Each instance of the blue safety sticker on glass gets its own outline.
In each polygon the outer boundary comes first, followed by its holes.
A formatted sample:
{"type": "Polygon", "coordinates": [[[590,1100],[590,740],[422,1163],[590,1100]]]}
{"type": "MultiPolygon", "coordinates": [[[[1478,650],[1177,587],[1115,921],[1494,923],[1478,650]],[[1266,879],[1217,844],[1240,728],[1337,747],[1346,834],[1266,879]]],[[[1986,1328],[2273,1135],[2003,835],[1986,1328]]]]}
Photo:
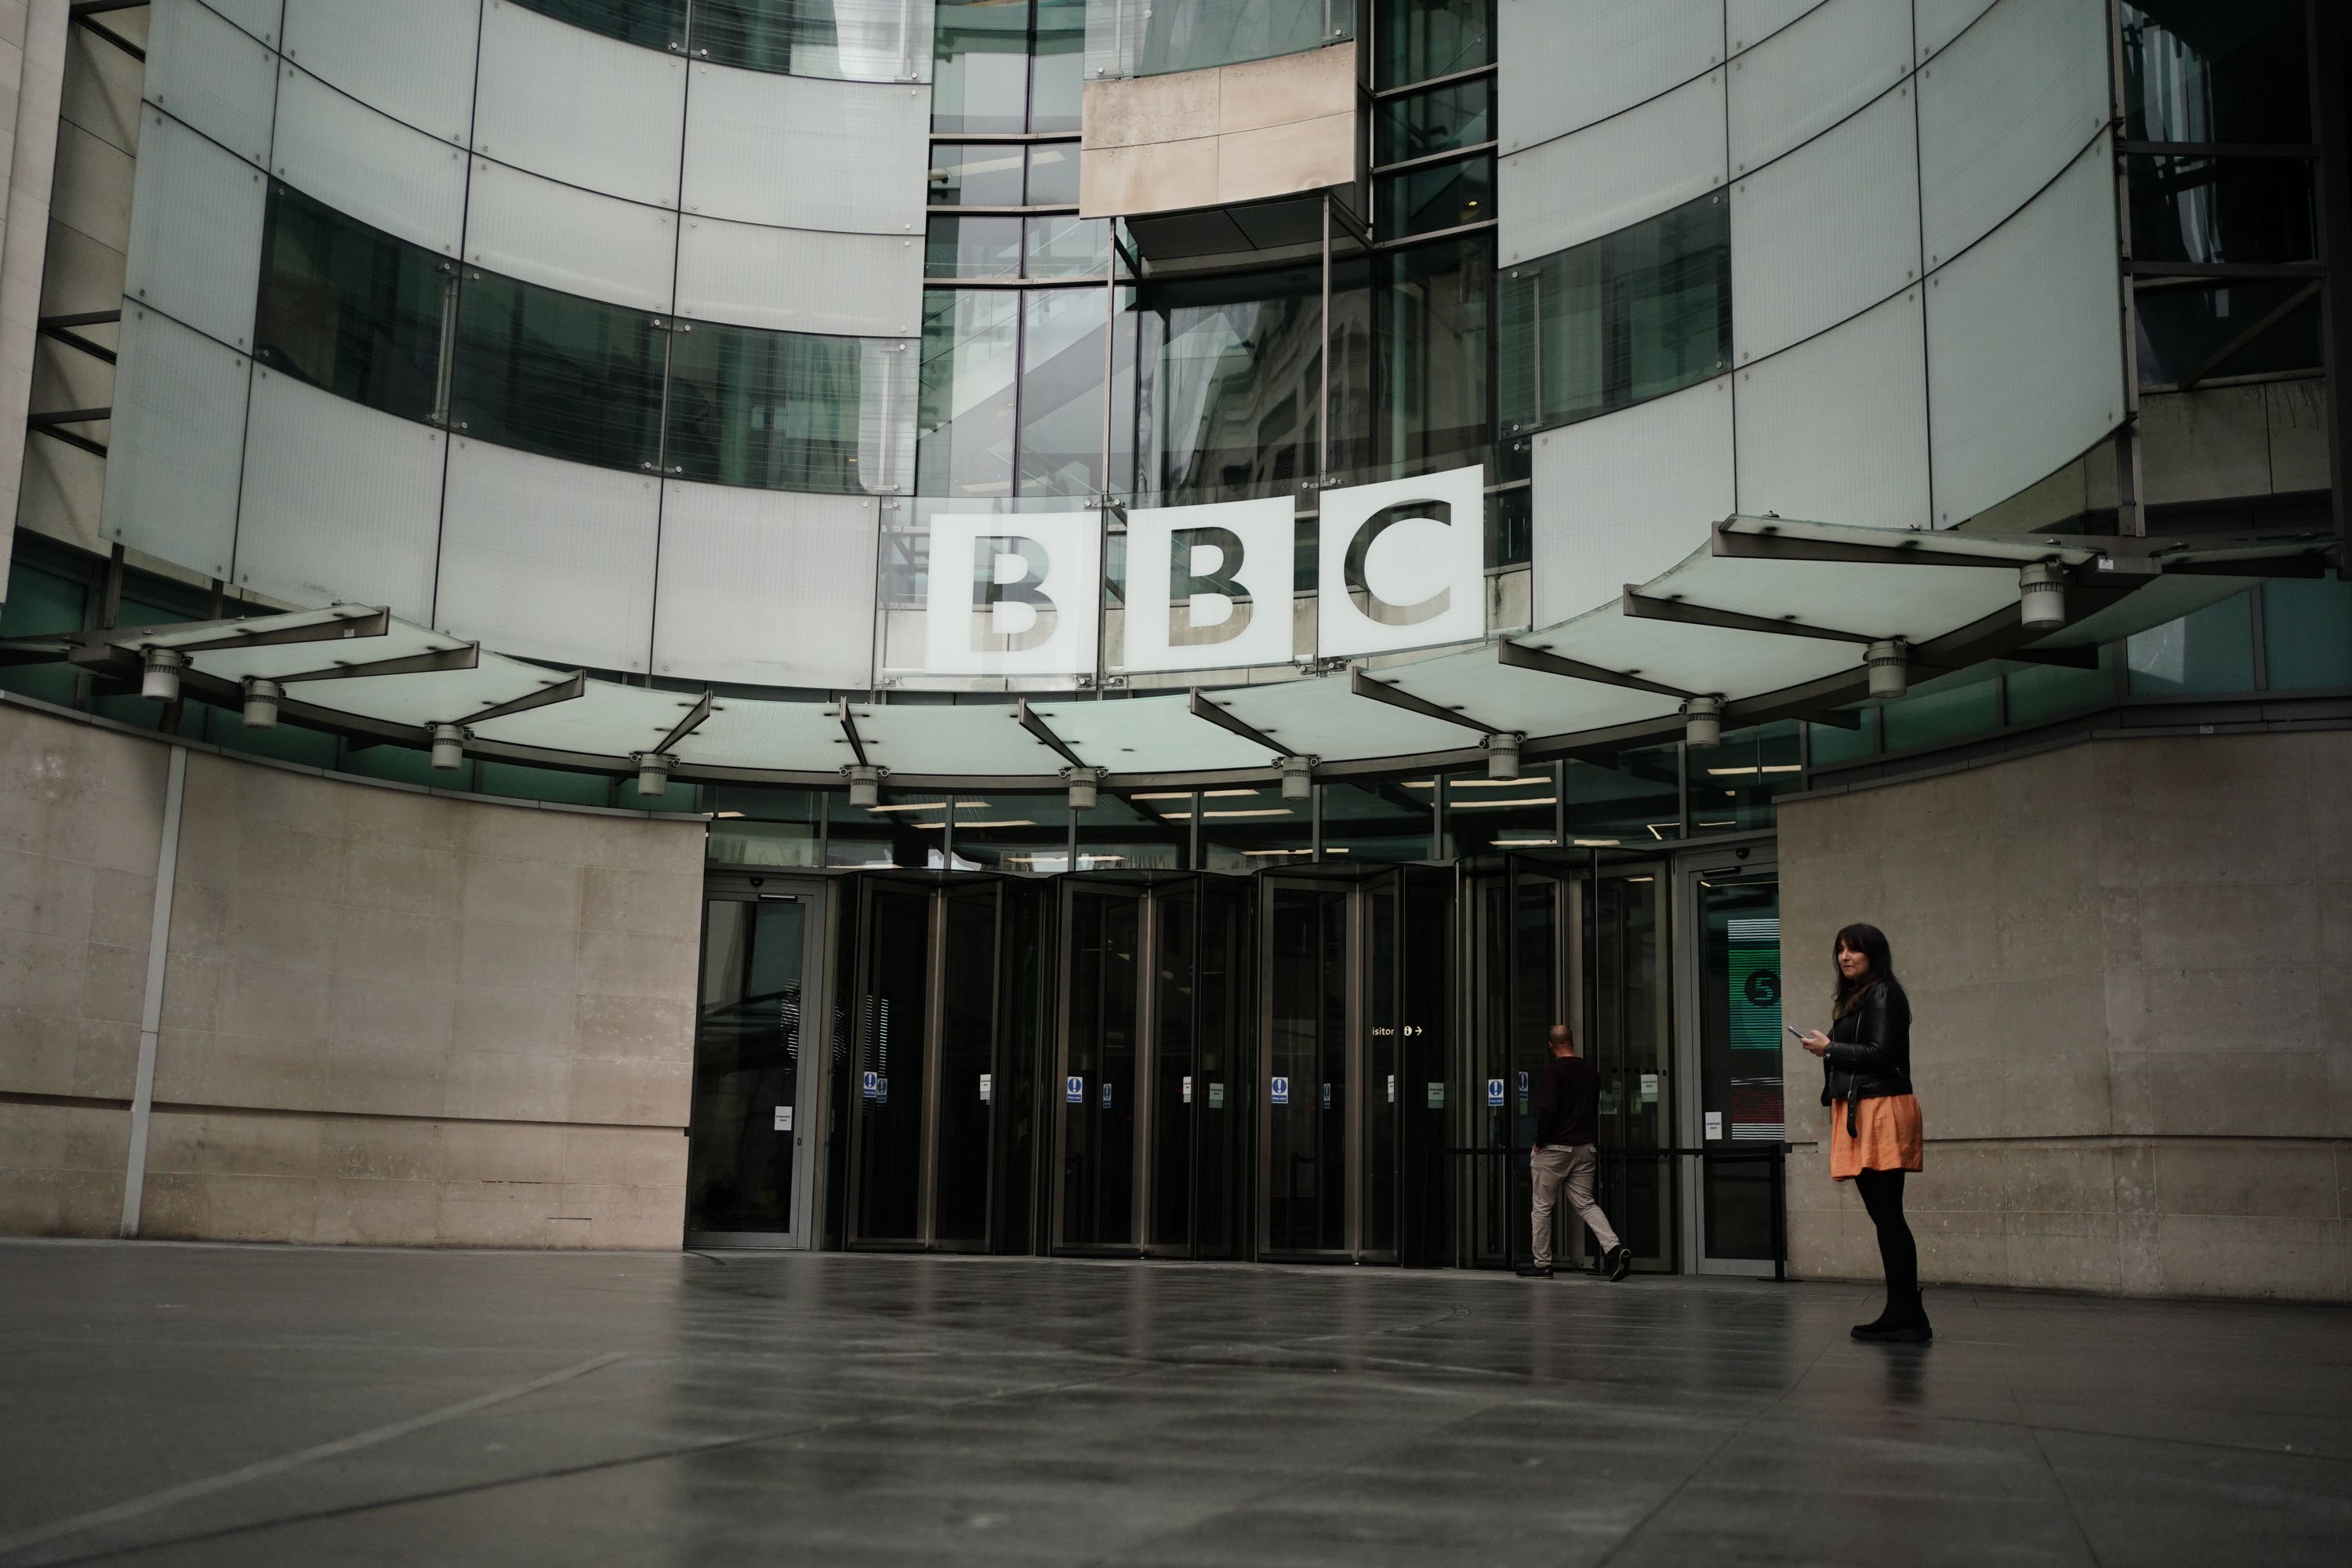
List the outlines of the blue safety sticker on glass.
{"type": "Polygon", "coordinates": [[[879,1090],[879,1076],[877,1072],[869,1070],[862,1073],[862,1098],[868,1100],[874,1100],[877,1098],[879,1090]]]}
{"type": "Polygon", "coordinates": [[[1505,1104],[1505,1080],[1499,1078],[1494,1078],[1487,1080],[1487,1103],[1489,1107],[1499,1108],[1505,1104]]]}
{"type": "Polygon", "coordinates": [[[1289,1101],[1289,1081],[1287,1078],[1277,1076],[1271,1079],[1270,1102],[1275,1105],[1286,1105],[1289,1101]]]}
{"type": "Polygon", "coordinates": [[[1321,1085],[1320,1091],[1320,1109],[1327,1110],[1331,1110],[1333,1101],[1332,1086],[1328,1082],[1321,1085]]]}
{"type": "Polygon", "coordinates": [[[1108,1081],[1100,1086],[1100,1107],[1108,1110],[1113,1104],[1113,1085],[1108,1081]]]}
{"type": "Polygon", "coordinates": [[[1066,1100],[1068,1104],[1083,1104],[1085,1097],[1085,1081],[1083,1076],[1070,1076],[1066,1079],[1066,1100]]]}
{"type": "Polygon", "coordinates": [[[1523,1100],[1529,1097],[1530,1076],[1528,1071],[1519,1071],[1517,1076],[1517,1087],[1518,1098],[1523,1100]]]}
{"type": "Polygon", "coordinates": [[[887,1077],[877,1079],[875,1099],[877,1105],[887,1105],[888,1098],[888,1082],[887,1077]]]}

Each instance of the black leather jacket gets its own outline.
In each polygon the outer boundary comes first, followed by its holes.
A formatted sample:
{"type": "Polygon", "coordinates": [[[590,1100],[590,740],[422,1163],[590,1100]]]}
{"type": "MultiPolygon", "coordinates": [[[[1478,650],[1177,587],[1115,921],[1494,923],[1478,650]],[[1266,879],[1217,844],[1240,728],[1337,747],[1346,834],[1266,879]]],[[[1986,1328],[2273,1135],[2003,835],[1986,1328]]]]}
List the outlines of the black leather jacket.
{"type": "Polygon", "coordinates": [[[1839,1098],[1847,1101],[1848,1133],[1855,1133],[1855,1103],[1864,1099],[1909,1094],[1914,1092],[1909,1071],[1911,1012],[1906,996],[1897,983],[1883,982],[1873,986],[1857,1005],[1835,1020],[1830,1032],[1832,1043],[1822,1059],[1825,1079],[1821,1103],[1827,1106],[1839,1098]]]}

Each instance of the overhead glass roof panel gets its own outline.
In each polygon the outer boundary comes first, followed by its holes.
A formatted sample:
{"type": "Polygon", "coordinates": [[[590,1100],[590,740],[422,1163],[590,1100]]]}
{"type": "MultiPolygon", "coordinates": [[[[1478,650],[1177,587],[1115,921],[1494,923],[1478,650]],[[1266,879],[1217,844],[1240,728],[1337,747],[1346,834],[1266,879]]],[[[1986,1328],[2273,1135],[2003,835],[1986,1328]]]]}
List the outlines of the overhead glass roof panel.
{"type": "Polygon", "coordinates": [[[1233,713],[1294,752],[1338,761],[1456,750],[1479,744],[1479,736],[1467,727],[1417,715],[1350,692],[1345,674],[1259,688],[1231,689],[1218,694],[1233,713]]]}
{"type": "Polygon", "coordinates": [[[1032,702],[1032,710],[1088,763],[1122,773],[1264,768],[1270,761],[1265,750],[1190,712],[1188,696],[1032,702]]]}
{"type": "Polygon", "coordinates": [[[892,704],[852,707],[870,762],[900,773],[990,776],[1055,774],[1066,763],[1063,758],[1019,725],[1013,700],[981,705],[892,704]]]}

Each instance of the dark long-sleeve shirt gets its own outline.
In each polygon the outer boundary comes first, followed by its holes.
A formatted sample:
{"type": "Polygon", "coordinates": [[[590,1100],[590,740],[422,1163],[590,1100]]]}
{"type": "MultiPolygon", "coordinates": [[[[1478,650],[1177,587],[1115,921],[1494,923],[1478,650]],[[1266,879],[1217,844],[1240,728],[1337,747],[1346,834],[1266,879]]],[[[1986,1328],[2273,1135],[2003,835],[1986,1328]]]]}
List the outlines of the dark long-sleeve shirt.
{"type": "Polygon", "coordinates": [[[1539,1146],[1597,1144],[1600,1080],[1596,1069],[1580,1056],[1554,1057],[1544,1069],[1537,1093],[1538,1118],[1534,1142],[1539,1146]]]}

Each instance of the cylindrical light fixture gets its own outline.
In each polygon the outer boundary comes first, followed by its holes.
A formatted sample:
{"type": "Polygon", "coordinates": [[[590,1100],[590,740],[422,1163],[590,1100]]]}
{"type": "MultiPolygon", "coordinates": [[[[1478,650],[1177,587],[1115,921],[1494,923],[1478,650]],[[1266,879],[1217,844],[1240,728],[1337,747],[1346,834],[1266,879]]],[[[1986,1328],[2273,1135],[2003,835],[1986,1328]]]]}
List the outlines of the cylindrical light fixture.
{"type": "Polygon", "coordinates": [[[431,766],[437,771],[454,771],[461,766],[467,731],[456,723],[443,722],[432,725],[431,766]]]}
{"type": "Polygon", "coordinates": [[[878,786],[882,770],[875,766],[864,764],[852,764],[843,770],[849,782],[849,803],[854,807],[871,810],[879,804],[878,786]]]}
{"type": "Polygon", "coordinates": [[[667,754],[653,752],[639,752],[632,754],[638,765],[637,793],[640,797],[660,797],[667,792],[669,770],[677,759],[667,754]]]}
{"type": "Polygon", "coordinates": [[[185,656],[174,649],[164,647],[150,647],[144,650],[141,694],[142,698],[161,702],[173,701],[179,698],[181,672],[186,662],[185,656]]]}
{"type": "Polygon", "coordinates": [[[278,707],[283,689],[277,681],[257,677],[247,677],[243,682],[243,725],[249,730],[267,730],[274,728],[278,721],[278,707]]]}
{"type": "Polygon", "coordinates": [[[2063,568],[2059,563],[2032,563],[2020,569],[2021,624],[2028,627],[2057,628],[2065,626],[2066,618],[2063,568]]]}
{"type": "Polygon", "coordinates": [[[1502,732],[1489,735],[1486,740],[1487,775],[1490,780],[1504,781],[1517,779],[1520,764],[1519,748],[1523,737],[1517,732],[1502,732]]]}
{"type": "Polygon", "coordinates": [[[1720,742],[1722,700],[1714,696],[1692,697],[1683,703],[1681,710],[1685,719],[1685,739],[1688,746],[1703,748],[1714,747],[1720,742]]]}
{"type": "Polygon", "coordinates": [[[1098,786],[1104,770],[1088,767],[1071,766],[1062,769],[1062,774],[1068,782],[1068,805],[1072,811],[1086,811],[1093,809],[1097,805],[1098,786]]]}
{"type": "Polygon", "coordinates": [[[1898,699],[1906,693],[1908,685],[1907,644],[1903,638],[1875,641],[1866,646],[1864,660],[1867,674],[1869,696],[1874,699],[1898,699]]]}
{"type": "Polygon", "coordinates": [[[1283,758],[1280,763],[1281,798],[1287,802],[1301,802],[1312,797],[1312,761],[1305,755],[1293,755],[1283,758]]]}

